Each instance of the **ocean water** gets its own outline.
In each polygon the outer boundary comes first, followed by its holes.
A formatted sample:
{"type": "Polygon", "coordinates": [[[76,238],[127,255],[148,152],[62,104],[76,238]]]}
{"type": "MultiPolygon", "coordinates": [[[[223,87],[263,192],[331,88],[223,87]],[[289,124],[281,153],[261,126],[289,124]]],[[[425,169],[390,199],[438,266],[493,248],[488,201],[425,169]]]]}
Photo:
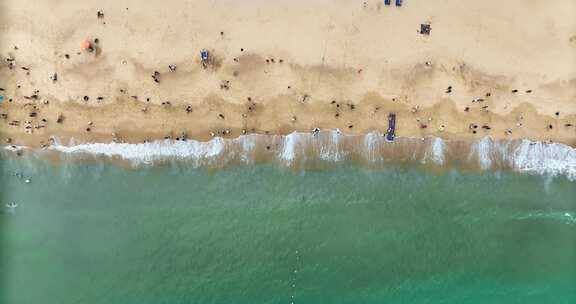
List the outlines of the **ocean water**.
{"type": "MultiPolygon", "coordinates": [[[[260,162],[244,161],[225,166],[212,166],[180,159],[153,165],[120,165],[106,157],[76,158],[64,153],[55,158],[39,153],[25,153],[21,158],[3,153],[0,158],[0,203],[17,202],[17,209],[3,208],[0,214],[0,303],[18,304],[23,303],[284,303],[576,303],[576,184],[567,173],[570,165],[553,163],[571,156],[545,151],[550,163],[566,175],[529,174],[507,169],[465,170],[457,166],[435,170],[416,160],[415,165],[394,163],[377,166],[367,166],[345,152],[351,150],[321,147],[312,153],[326,153],[339,161],[329,166],[287,166],[267,160],[260,162]]],[[[420,156],[442,166],[453,161],[443,142],[431,139],[430,147],[418,152],[420,156]]],[[[496,162],[489,143],[484,142],[469,148],[488,152],[473,160],[491,164],[496,162]]],[[[300,145],[278,145],[278,160],[295,159],[300,145]]],[[[198,150],[203,160],[226,154],[219,150],[211,154],[198,150]]],[[[513,157],[530,155],[529,163],[539,156],[533,152],[513,157]]],[[[244,143],[244,151],[255,149],[244,143]]],[[[243,159],[241,152],[234,159],[243,159]]]]}

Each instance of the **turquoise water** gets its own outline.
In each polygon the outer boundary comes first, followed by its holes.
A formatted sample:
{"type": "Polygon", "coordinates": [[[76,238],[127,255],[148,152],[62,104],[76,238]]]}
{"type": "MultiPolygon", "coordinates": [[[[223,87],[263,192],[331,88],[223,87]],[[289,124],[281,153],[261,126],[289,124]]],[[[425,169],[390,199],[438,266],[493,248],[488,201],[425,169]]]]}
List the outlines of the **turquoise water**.
{"type": "Polygon", "coordinates": [[[160,167],[125,169],[103,162],[88,164],[68,162],[56,165],[32,157],[0,160],[1,203],[18,202],[15,212],[4,209],[0,216],[0,302],[13,304],[28,303],[363,303],[576,303],[576,184],[562,177],[554,178],[502,172],[465,173],[454,170],[432,174],[415,168],[392,168],[373,170],[342,166],[319,171],[293,171],[272,166],[240,166],[219,170],[192,169],[177,163],[160,167]],[[24,178],[13,177],[15,171],[23,172],[24,178]]]}

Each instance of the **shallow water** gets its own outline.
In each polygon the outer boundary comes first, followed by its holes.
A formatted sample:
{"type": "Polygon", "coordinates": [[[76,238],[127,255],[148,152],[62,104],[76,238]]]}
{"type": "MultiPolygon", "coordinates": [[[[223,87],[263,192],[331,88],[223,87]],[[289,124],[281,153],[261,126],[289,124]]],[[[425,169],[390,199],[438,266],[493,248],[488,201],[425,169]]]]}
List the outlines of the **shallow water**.
{"type": "Polygon", "coordinates": [[[576,184],[566,178],[524,175],[508,172],[463,173],[454,169],[436,175],[416,168],[389,168],[373,170],[344,165],[322,170],[294,170],[268,165],[237,166],[219,170],[196,168],[177,163],[161,166],[126,169],[101,161],[85,164],[74,161],[64,161],[56,165],[40,158],[26,157],[1,159],[2,202],[17,201],[17,210],[1,212],[0,303],[317,303],[576,303],[576,184]],[[11,175],[16,171],[24,173],[22,179],[11,175]]]}
{"type": "Polygon", "coordinates": [[[555,143],[532,142],[527,140],[495,140],[488,137],[472,141],[452,140],[444,140],[438,137],[414,138],[399,137],[392,143],[387,142],[383,134],[373,132],[363,135],[344,135],[338,130],[325,130],[317,134],[293,132],[287,135],[265,135],[251,134],[231,139],[215,138],[206,142],[192,140],[182,141],[159,141],[142,144],[109,143],[54,145],[42,153],[57,151],[58,157],[68,159],[86,158],[91,159],[96,155],[116,159],[135,166],[163,163],[175,160],[193,167],[223,167],[241,164],[252,164],[267,163],[293,168],[308,168],[331,167],[336,164],[347,163],[372,168],[380,168],[389,164],[407,164],[438,168],[457,167],[469,170],[507,170],[535,174],[562,175],[576,181],[576,149],[566,145],[555,143]]]}

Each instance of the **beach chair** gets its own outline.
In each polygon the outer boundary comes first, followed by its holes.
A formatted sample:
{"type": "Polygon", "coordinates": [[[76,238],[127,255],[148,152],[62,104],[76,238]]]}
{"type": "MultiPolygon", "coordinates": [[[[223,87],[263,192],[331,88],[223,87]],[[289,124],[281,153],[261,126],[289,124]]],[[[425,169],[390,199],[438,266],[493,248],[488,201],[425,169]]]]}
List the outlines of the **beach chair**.
{"type": "Polygon", "coordinates": [[[396,6],[402,6],[402,0],[396,0],[395,2],[396,6]]]}
{"type": "Polygon", "coordinates": [[[384,0],[384,4],[386,5],[390,5],[391,4],[391,0],[384,0]]]}
{"type": "Polygon", "coordinates": [[[207,50],[203,49],[202,49],[200,53],[201,55],[201,60],[208,60],[209,54],[207,50]]]}
{"type": "Polygon", "coordinates": [[[386,141],[391,142],[393,142],[395,138],[395,130],[396,114],[394,113],[390,113],[388,116],[388,125],[389,123],[388,129],[386,135],[386,141]]]}
{"type": "Polygon", "coordinates": [[[203,49],[200,52],[201,61],[202,67],[206,69],[209,63],[209,52],[207,50],[203,49]]]}

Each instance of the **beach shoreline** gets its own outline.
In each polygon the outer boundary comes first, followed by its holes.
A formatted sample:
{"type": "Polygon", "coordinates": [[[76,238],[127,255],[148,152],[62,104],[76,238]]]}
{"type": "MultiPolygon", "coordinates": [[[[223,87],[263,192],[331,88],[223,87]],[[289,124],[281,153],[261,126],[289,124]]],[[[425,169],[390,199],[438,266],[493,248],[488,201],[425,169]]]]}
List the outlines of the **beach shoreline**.
{"type": "Polygon", "coordinates": [[[314,134],[294,132],[287,135],[266,135],[250,134],[231,139],[217,137],[205,142],[193,140],[180,141],[170,140],[162,140],[136,144],[120,143],[103,143],[81,144],[57,141],[51,146],[44,149],[25,147],[4,147],[3,157],[32,157],[45,159],[55,164],[70,161],[91,164],[103,161],[112,163],[126,169],[171,164],[184,164],[191,167],[209,169],[223,169],[246,165],[269,165],[283,167],[292,170],[318,170],[349,166],[355,166],[379,170],[387,167],[404,166],[417,167],[429,171],[440,173],[456,169],[467,172],[510,171],[519,173],[552,176],[564,176],[572,181],[576,179],[576,149],[563,144],[536,142],[525,140],[500,140],[487,137],[477,140],[445,140],[439,137],[413,138],[397,137],[394,143],[386,141],[385,133],[371,132],[365,135],[345,135],[340,130],[318,131],[314,134]]]}

